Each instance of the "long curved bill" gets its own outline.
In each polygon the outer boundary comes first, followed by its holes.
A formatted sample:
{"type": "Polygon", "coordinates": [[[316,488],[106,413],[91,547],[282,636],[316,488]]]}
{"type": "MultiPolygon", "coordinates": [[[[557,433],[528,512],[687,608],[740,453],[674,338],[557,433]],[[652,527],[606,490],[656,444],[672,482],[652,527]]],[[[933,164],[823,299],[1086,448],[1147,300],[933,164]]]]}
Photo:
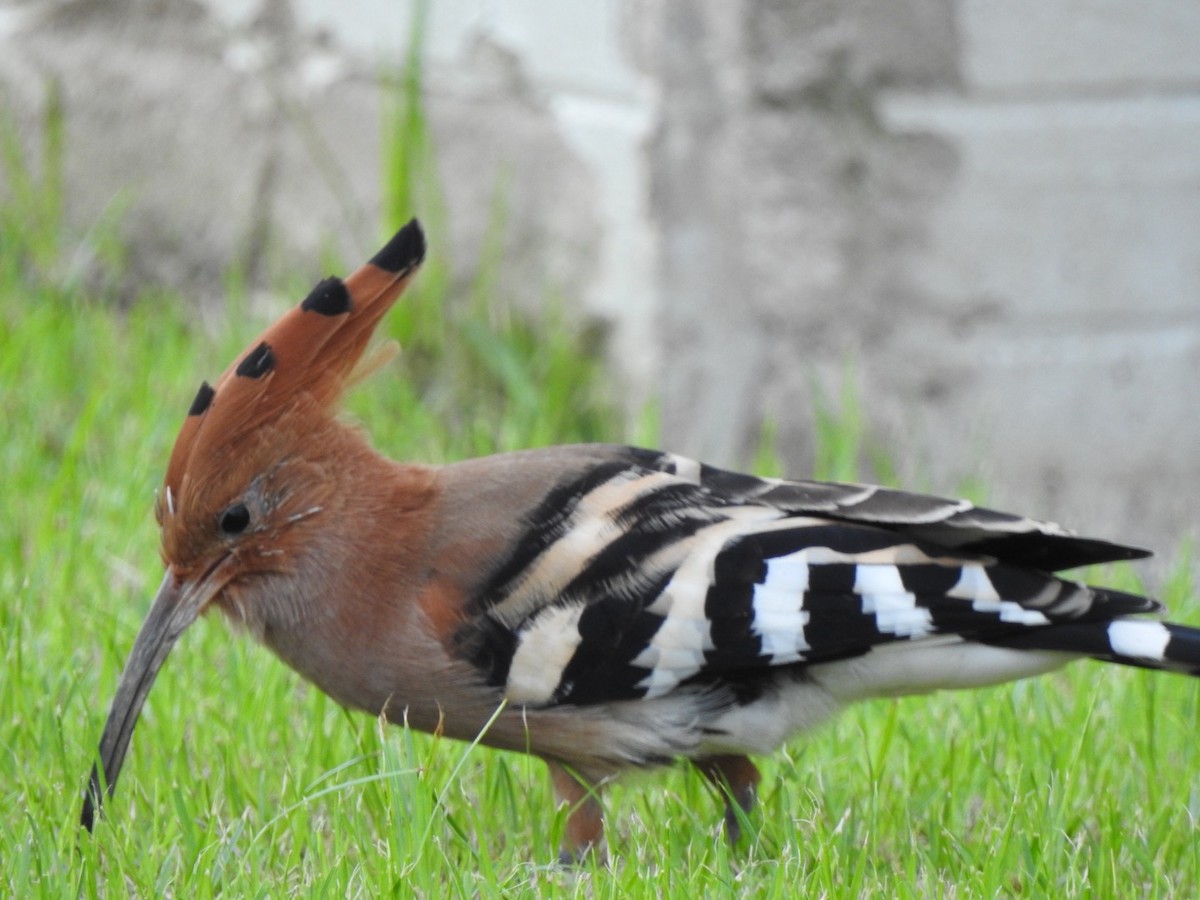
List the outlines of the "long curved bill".
{"type": "Polygon", "coordinates": [[[222,585],[214,570],[196,582],[182,581],[168,568],[150,609],[135,640],[110,709],[99,747],[98,760],[93,766],[84,798],[80,824],[91,832],[96,814],[106,797],[112,794],[142,707],[159,670],[181,633],[194,622],[206,604],[222,585]]]}

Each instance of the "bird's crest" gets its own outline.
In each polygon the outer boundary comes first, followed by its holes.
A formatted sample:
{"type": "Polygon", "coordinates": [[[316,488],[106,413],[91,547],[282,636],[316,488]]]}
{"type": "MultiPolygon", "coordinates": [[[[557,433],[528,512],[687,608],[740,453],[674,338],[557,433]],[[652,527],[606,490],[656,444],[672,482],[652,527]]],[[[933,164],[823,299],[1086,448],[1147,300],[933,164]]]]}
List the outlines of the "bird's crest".
{"type": "Polygon", "coordinates": [[[195,487],[196,468],[237,467],[242,456],[254,443],[254,435],[300,405],[315,414],[328,413],[354,379],[371,335],[386,312],[403,291],[424,258],[425,240],[420,224],[414,219],[400,229],[381,251],[345,279],[332,276],[320,282],[300,304],[287,312],[249,345],[212,386],[203,382],[193,401],[173,449],[166,472],[158,513],[160,524],[195,487]]]}

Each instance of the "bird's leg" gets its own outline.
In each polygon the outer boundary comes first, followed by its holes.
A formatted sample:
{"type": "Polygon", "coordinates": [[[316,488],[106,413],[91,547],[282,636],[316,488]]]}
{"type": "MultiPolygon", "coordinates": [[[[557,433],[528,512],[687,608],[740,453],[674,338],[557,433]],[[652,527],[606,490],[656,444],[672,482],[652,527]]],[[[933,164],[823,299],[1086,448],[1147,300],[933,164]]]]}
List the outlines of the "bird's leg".
{"type": "Polygon", "coordinates": [[[725,800],[724,824],[727,838],[730,844],[736,844],[742,832],[734,802],[744,813],[749,814],[755,805],[757,788],[762,776],[748,757],[740,755],[714,755],[693,760],[693,764],[721,793],[725,800]]]}
{"type": "Polygon", "coordinates": [[[599,787],[588,783],[575,772],[556,761],[546,760],[558,803],[569,807],[564,839],[559,856],[560,862],[566,866],[582,861],[591,852],[603,854],[603,815],[598,796],[599,787]]]}

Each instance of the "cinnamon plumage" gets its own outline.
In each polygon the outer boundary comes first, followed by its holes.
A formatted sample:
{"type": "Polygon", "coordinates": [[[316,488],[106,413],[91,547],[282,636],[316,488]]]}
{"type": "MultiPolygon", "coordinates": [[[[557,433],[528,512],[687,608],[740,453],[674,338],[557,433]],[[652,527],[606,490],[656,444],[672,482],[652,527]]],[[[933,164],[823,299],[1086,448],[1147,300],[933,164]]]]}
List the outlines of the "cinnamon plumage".
{"type": "Polygon", "coordinates": [[[539,756],[547,762],[558,799],[570,805],[563,856],[573,860],[602,843],[601,786],[624,770],[688,758],[723,791],[728,835],[753,805],[759,774],[748,756],[767,753],[858,699],[985,685],[1044,673],[1081,657],[1200,675],[1200,630],[1136,616],[1161,609],[1152,599],[1059,578],[1060,569],[1149,555],[1143,550],[1074,535],[1055,525],[950,500],[869,486],[757,478],[711,467],[674,454],[614,445],[578,445],[523,451],[439,466],[394,462],[373,450],[362,432],[336,417],[344,390],[379,361],[366,349],[377,324],[416,273],[426,248],[415,220],[348,279],[327,278],[247,349],[213,385],[201,384],[171,454],[156,510],[166,571],[117,689],[84,800],[82,822],[87,828],[118,777],[137,718],[158,671],[180,634],[202,613],[217,608],[339,703],[423,730],[539,756]]]}

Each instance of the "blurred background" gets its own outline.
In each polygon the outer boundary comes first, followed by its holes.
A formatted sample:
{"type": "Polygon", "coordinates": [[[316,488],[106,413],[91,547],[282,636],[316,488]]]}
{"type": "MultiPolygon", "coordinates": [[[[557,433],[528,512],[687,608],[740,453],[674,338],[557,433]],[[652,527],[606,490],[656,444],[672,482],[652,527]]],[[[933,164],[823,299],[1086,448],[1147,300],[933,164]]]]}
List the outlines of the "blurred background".
{"type": "Polygon", "coordinates": [[[367,259],[384,231],[415,214],[428,224],[447,303],[467,294],[534,313],[559,309],[605,362],[603,380],[626,431],[596,437],[645,439],[722,466],[760,465],[783,475],[875,478],[941,493],[962,493],[1109,537],[1175,552],[1200,523],[1200,13],[1196,0],[889,0],[607,0],[439,0],[435,3],[310,0],[0,0],[0,242],[44,230],[49,253],[32,244],[26,262],[121,306],[151,289],[181,293],[203,321],[221,319],[233,286],[267,317],[294,301],[309,281],[367,259]],[[829,461],[831,434],[851,443],[850,463],[829,461]]]}

